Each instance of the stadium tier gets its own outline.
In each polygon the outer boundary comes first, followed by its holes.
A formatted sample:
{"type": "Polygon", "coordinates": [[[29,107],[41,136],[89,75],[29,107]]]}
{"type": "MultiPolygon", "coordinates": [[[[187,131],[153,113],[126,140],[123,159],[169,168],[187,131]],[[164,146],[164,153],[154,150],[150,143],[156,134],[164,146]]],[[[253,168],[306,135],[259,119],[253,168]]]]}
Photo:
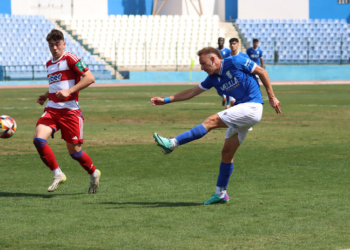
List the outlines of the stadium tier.
{"type": "MultiPolygon", "coordinates": [[[[45,66],[47,61],[51,58],[51,56],[46,39],[46,36],[55,26],[51,20],[47,20],[44,16],[38,16],[4,15],[0,14],[0,65],[4,66],[6,77],[8,79],[26,79],[31,78],[34,70],[36,79],[41,78],[46,79],[46,70],[45,66]]],[[[95,59],[90,52],[85,51],[81,45],[77,42],[74,42],[65,34],[66,47],[66,51],[74,53],[80,57],[90,68],[98,78],[110,79],[112,77],[110,71],[105,69],[103,62],[95,59]]]]}
{"type": "Polygon", "coordinates": [[[237,19],[236,23],[240,31],[250,44],[254,38],[259,38],[259,47],[264,51],[264,60],[268,63],[274,62],[274,51],[278,51],[280,63],[331,63],[348,62],[350,49],[350,29],[345,19],[340,20],[334,19],[312,19],[308,20],[290,19],[289,20],[283,19],[256,19],[237,19]]]}
{"type": "Polygon", "coordinates": [[[97,48],[102,57],[104,56],[107,61],[114,62],[119,66],[133,66],[156,65],[163,66],[176,65],[176,61],[181,65],[191,65],[191,57],[198,66],[196,52],[206,46],[217,46],[217,40],[219,36],[225,37],[225,29],[219,29],[219,16],[192,16],[164,15],[160,16],[132,15],[112,15],[104,19],[66,19],[62,22],[66,28],[79,36],[88,43],[90,47],[97,48]]]}

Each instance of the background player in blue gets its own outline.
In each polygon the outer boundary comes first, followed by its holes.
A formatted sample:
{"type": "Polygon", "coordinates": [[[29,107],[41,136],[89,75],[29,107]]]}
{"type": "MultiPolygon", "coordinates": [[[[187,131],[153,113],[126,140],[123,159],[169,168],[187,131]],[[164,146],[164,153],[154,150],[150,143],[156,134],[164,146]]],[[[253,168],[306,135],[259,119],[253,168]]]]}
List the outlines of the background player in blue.
{"type": "Polygon", "coordinates": [[[250,59],[263,68],[264,68],[263,53],[263,52],[259,47],[258,49],[259,41],[260,40],[256,39],[257,38],[253,39],[253,47],[250,48],[246,51],[248,56],[250,57],[250,59]]]}
{"type": "MultiPolygon", "coordinates": [[[[231,38],[229,41],[230,50],[231,50],[230,56],[238,56],[236,55],[242,56],[246,58],[250,59],[248,55],[239,51],[239,45],[240,47],[239,39],[237,38],[231,38]]],[[[234,105],[235,99],[232,97],[228,97],[227,100],[226,108],[230,108],[229,107],[234,105]]]]}
{"type": "Polygon", "coordinates": [[[227,128],[224,145],[222,151],[220,168],[215,193],[203,204],[224,203],[228,201],[229,197],[226,191],[230,176],[233,170],[233,157],[236,151],[243,141],[250,127],[258,123],[262,117],[263,103],[260,87],[256,79],[252,74],[259,74],[268,96],[270,105],[275,109],[276,113],[281,113],[280,103],[275,96],[266,70],[262,68],[249,59],[239,56],[230,57],[222,60],[221,55],[215,48],[208,47],[201,49],[198,53],[201,69],[208,73],[209,76],[199,85],[191,89],[186,90],[172,96],[163,98],[159,97],[155,97],[151,99],[152,105],[161,105],[190,99],[214,87],[221,93],[232,96],[236,99],[236,104],[230,108],[208,117],[205,121],[192,129],[179,135],[172,139],[162,137],[156,133],[153,135],[157,143],[162,149],[165,154],[171,153],[175,148],[179,146],[200,138],[207,134],[211,130],[217,128],[227,128]]]}
{"type": "Polygon", "coordinates": [[[224,59],[225,58],[226,58],[230,56],[231,50],[227,48],[224,47],[225,39],[223,37],[219,37],[218,40],[218,48],[217,48],[224,59]]]}
{"type": "MultiPolygon", "coordinates": [[[[231,53],[231,50],[227,48],[224,47],[225,39],[223,37],[219,37],[218,40],[218,49],[222,57],[225,58],[229,57],[231,53]]],[[[225,95],[221,95],[218,91],[218,95],[222,97],[222,106],[225,106],[225,102],[229,103],[230,102],[229,98],[225,95]]]]}

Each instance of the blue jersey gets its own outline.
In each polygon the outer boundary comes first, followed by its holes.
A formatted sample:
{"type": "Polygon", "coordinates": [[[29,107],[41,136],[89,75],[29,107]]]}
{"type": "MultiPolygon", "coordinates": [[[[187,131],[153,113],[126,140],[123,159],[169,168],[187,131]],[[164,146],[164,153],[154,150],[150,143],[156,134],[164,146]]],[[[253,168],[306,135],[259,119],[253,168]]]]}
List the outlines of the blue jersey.
{"type": "Polygon", "coordinates": [[[246,51],[248,56],[250,57],[250,59],[260,66],[261,66],[260,59],[263,55],[263,51],[259,48],[256,49],[256,50],[251,47],[252,48],[250,48],[246,51]]]}
{"type": "Polygon", "coordinates": [[[235,56],[242,56],[248,59],[250,59],[250,58],[247,54],[240,52],[236,55],[232,55],[235,56]]]}
{"type": "Polygon", "coordinates": [[[246,103],[263,103],[262,96],[258,82],[255,77],[252,73],[256,68],[256,64],[251,60],[242,56],[233,56],[222,60],[221,66],[219,74],[210,75],[198,86],[204,90],[208,90],[213,87],[217,90],[219,94],[234,97],[236,100],[235,104],[246,103]]]}
{"type": "Polygon", "coordinates": [[[217,48],[222,56],[223,58],[227,58],[227,57],[231,56],[231,50],[227,48],[223,48],[221,51],[219,48],[217,48]]]}

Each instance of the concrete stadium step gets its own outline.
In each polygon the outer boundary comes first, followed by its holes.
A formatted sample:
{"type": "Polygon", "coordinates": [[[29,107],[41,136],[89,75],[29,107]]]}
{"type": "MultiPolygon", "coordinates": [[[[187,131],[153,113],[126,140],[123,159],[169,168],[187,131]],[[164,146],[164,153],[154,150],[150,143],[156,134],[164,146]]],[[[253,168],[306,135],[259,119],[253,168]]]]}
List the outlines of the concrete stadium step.
{"type": "Polygon", "coordinates": [[[225,42],[228,42],[229,39],[234,38],[238,38],[240,42],[241,47],[240,50],[241,52],[246,53],[247,46],[246,48],[246,46],[242,40],[241,34],[239,32],[233,24],[232,22],[221,22],[220,21],[219,26],[221,29],[225,29],[225,42]]]}
{"type": "Polygon", "coordinates": [[[70,27],[69,25],[65,25],[64,21],[51,19],[55,26],[55,28],[61,31],[69,37],[73,42],[77,42],[81,44],[83,48],[84,51],[89,51],[93,57],[97,60],[98,60],[102,61],[106,68],[106,69],[111,71],[112,76],[116,79],[124,79],[124,78],[119,72],[115,70],[115,67],[102,56],[100,56],[97,49],[91,49],[86,41],[80,38],[76,34],[70,27]]]}

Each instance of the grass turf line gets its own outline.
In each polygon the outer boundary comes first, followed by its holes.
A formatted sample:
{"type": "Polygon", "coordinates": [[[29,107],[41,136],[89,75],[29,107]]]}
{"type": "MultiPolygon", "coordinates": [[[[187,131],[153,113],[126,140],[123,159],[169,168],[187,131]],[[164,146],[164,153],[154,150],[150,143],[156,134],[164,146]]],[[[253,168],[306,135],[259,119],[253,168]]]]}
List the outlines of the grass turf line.
{"type": "Polygon", "coordinates": [[[88,152],[102,173],[100,189],[96,195],[88,195],[89,177],[76,161],[71,159],[59,134],[48,141],[55,153],[61,168],[67,174],[67,180],[55,193],[47,193],[46,189],[51,184],[52,175],[40,160],[32,143],[35,125],[43,110],[36,102],[37,97],[45,91],[41,89],[7,89],[0,92],[1,113],[12,116],[18,124],[18,130],[12,139],[1,140],[0,224],[0,249],[204,249],[342,249],[350,247],[349,177],[349,97],[350,85],[325,86],[274,86],[275,93],[282,103],[283,115],[276,115],[266,102],[262,120],[247,137],[235,156],[235,167],[229,185],[230,202],[225,205],[201,206],[202,202],[214,193],[225,129],[212,131],[202,139],[178,148],[172,154],[164,156],[153,140],[152,133],[157,132],[164,136],[172,137],[199,124],[208,116],[222,110],[221,99],[213,90],[206,92],[192,100],[153,108],[149,100],[152,96],[167,96],[185,89],[190,86],[161,86],[105,88],[89,88],[80,93],[80,103],[85,118],[84,135],[84,151],[88,152]]]}

